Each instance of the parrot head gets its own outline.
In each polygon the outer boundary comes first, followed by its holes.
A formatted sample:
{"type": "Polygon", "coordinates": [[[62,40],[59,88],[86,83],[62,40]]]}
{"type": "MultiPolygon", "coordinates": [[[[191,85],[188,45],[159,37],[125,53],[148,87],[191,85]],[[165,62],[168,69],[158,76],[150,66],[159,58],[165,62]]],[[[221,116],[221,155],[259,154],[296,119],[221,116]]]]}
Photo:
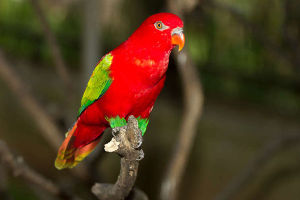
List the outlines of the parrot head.
{"type": "Polygon", "coordinates": [[[141,43],[149,48],[160,49],[167,51],[169,51],[176,46],[179,46],[178,50],[181,51],[185,43],[185,38],[183,32],[183,22],[179,17],[174,14],[170,13],[159,13],[151,16],[146,19],[131,37],[139,38],[141,43]]]}

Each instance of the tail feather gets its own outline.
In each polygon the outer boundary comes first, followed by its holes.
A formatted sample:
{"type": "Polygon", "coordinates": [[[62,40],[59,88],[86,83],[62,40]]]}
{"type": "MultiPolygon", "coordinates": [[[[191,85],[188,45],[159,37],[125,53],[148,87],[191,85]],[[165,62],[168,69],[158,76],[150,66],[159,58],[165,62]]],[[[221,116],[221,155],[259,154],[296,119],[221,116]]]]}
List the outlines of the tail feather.
{"type": "MultiPolygon", "coordinates": [[[[76,138],[78,139],[79,138],[80,139],[77,134],[75,135],[75,133],[77,129],[77,123],[75,123],[75,124],[71,130],[66,134],[67,136],[63,143],[59,149],[56,160],[55,161],[55,166],[57,169],[72,168],[74,167],[93,151],[95,147],[96,147],[100,140],[100,137],[98,137],[94,139],[87,144],[77,147],[74,145],[76,138]]],[[[99,133],[98,131],[99,136],[100,136],[103,130],[98,129],[99,133]]]]}

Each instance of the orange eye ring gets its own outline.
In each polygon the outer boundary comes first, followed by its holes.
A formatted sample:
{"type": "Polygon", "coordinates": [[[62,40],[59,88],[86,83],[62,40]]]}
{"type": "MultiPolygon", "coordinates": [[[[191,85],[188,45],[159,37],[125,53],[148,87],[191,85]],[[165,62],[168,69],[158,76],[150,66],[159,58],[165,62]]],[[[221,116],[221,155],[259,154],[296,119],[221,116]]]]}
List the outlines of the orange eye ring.
{"type": "Polygon", "coordinates": [[[158,24],[156,25],[158,29],[161,29],[162,28],[162,24],[159,22],[160,23],[156,23],[158,24]]]}
{"type": "Polygon", "coordinates": [[[163,26],[162,22],[156,22],[155,27],[158,29],[162,29],[163,27],[163,26]]]}

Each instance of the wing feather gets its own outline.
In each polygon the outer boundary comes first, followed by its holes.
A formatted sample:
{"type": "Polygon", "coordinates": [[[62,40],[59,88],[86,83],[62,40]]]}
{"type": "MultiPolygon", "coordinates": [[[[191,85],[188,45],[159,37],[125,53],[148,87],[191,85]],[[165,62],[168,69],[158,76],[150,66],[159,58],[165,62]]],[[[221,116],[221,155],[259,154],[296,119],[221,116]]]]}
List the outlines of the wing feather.
{"type": "Polygon", "coordinates": [[[84,110],[98,99],[102,97],[107,90],[111,84],[113,80],[110,76],[110,67],[112,63],[113,56],[109,53],[104,56],[100,61],[94,70],[87,85],[86,89],[83,95],[81,102],[81,106],[78,113],[79,117],[84,110]]]}

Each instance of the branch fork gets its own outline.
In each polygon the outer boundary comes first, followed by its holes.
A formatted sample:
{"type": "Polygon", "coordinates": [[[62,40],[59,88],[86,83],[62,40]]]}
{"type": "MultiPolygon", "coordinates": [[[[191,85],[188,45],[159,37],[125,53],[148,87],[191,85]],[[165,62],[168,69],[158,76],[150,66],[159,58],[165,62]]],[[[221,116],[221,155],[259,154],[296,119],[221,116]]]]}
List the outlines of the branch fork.
{"type": "Polygon", "coordinates": [[[143,159],[144,155],[142,148],[141,150],[142,140],[142,133],[138,126],[138,122],[133,116],[129,116],[127,126],[113,128],[112,132],[113,136],[110,142],[106,144],[104,148],[106,152],[114,152],[118,154],[121,158],[121,166],[120,173],[117,180],[115,184],[108,184],[96,183],[92,188],[92,193],[96,195],[98,199],[105,200],[123,200],[128,196],[132,189],[134,185],[137,176],[139,161],[143,159]]]}

